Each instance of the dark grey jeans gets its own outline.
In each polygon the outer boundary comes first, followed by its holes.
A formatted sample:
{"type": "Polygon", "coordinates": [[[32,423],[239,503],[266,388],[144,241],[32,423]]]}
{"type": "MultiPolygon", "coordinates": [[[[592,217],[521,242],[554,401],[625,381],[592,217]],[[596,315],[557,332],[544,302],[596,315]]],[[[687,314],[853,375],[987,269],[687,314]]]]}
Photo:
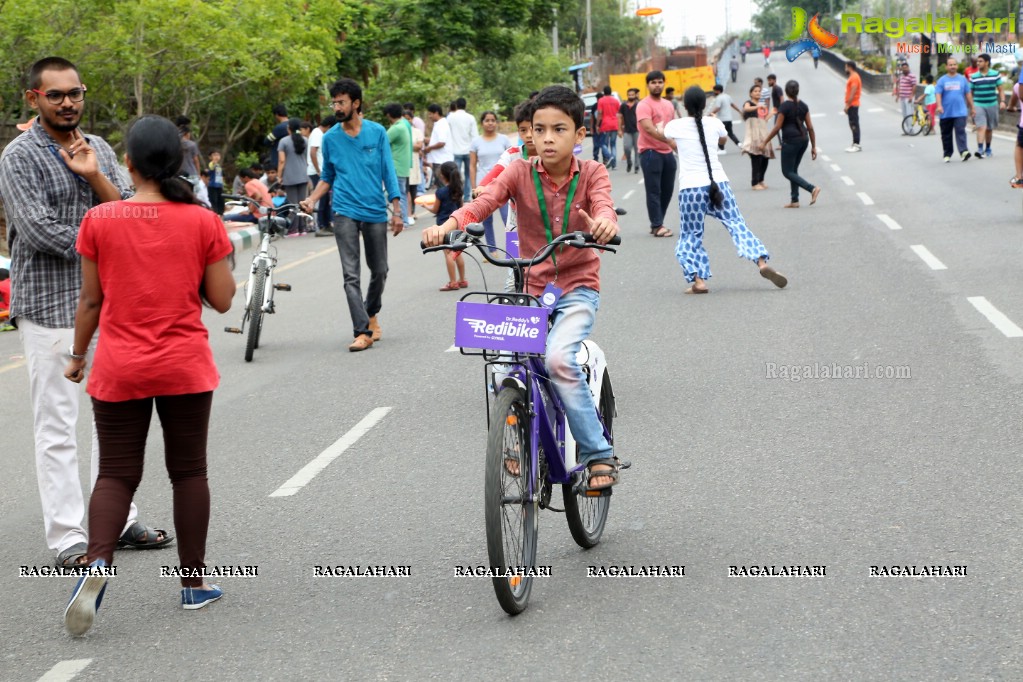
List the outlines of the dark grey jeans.
{"type": "Polygon", "coordinates": [[[345,216],[335,215],[333,219],[334,234],[339,250],[343,274],[345,292],[352,320],[354,337],[371,334],[368,326],[369,318],[378,314],[382,306],[382,295],[388,272],[387,255],[387,222],[373,223],[353,220],[345,216]],[[365,248],[367,265],[371,274],[367,294],[364,301],[361,289],[361,265],[360,234],[365,248]]]}

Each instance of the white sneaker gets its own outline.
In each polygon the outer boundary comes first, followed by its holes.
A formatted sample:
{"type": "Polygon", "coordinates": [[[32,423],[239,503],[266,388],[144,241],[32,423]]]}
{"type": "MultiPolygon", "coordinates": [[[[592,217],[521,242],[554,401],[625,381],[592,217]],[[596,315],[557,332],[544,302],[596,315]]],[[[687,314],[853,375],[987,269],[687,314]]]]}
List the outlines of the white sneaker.
{"type": "Polygon", "coordinates": [[[718,149],[720,150],[717,150],[717,155],[726,155],[727,153],[727,151],[722,149],[718,149]]]}
{"type": "Polygon", "coordinates": [[[950,161],[950,157],[948,156],[944,156],[943,158],[943,162],[945,163],[949,163],[950,161]]]}
{"type": "Polygon", "coordinates": [[[861,147],[857,144],[854,144],[844,150],[847,152],[852,153],[859,152],[861,151],[861,147]]]}

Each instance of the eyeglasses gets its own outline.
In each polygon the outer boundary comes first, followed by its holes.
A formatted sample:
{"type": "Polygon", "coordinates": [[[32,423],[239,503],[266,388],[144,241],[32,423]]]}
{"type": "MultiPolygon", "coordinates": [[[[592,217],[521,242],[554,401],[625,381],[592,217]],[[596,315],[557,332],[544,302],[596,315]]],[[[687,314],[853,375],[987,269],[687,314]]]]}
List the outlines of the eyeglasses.
{"type": "Polygon", "coordinates": [[[331,103],[332,107],[336,109],[343,106],[347,103],[345,101],[337,100],[333,100],[331,103]]]}
{"type": "Polygon", "coordinates": [[[48,103],[52,105],[61,105],[66,97],[73,103],[79,103],[84,100],[87,88],[83,85],[81,88],[77,88],[64,92],[53,90],[44,92],[37,89],[30,90],[45,97],[48,103]]]}

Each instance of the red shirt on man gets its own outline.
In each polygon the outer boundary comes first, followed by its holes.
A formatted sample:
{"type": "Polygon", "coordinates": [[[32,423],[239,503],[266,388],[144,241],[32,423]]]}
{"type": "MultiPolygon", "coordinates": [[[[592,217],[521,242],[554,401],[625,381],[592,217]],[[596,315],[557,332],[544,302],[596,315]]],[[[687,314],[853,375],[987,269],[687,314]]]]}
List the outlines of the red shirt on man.
{"type": "Polygon", "coordinates": [[[620,106],[620,104],[616,98],[610,95],[605,95],[597,101],[597,110],[600,116],[600,120],[598,128],[599,132],[618,131],[618,123],[617,116],[620,106]]]}

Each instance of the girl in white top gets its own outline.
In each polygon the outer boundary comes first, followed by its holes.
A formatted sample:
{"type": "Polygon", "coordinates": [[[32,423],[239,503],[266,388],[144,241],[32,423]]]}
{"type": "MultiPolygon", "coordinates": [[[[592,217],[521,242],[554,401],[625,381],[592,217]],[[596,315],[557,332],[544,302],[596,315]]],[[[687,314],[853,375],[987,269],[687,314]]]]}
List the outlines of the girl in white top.
{"type": "Polygon", "coordinates": [[[762,243],[747,227],[736,203],[726,175],[716,154],[708,153],[707,135],[720,145],[727,139],[727,131],[720,120],[703,116],[707,96],[700,86],[692,86],[684,94],[683,103],[688,116],[668,122],[663,129],[664,136],[673,140],[677,148],[679,161],[679,208],[681,216],[681,226],[676,255],[690,286],[685,293],[699,294],[708,293],[706,281],[711,275],[708,257],[702,242],[705,218],[708,214],[721,221],[729,231],[740,257],[746,258],[758,265],[760,274],[781,289],[787,284],[787,279],[767,264],[769,255],[762,243]]]}

